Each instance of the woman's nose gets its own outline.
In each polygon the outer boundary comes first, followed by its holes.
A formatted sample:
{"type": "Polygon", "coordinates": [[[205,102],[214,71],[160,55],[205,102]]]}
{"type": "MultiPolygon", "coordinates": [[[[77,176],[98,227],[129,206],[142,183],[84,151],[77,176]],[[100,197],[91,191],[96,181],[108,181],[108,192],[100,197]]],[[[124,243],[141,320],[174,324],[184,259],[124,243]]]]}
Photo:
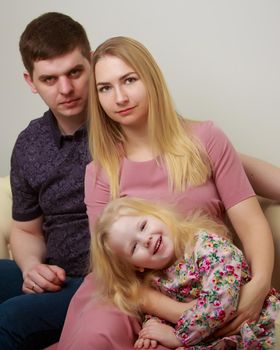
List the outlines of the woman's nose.
{"type": "Polygon", "coordinates": [[[128,102],[128,97],[124,89],[120,87],[117,87],[115,91],[115,95],[116,101],[117,104],[122,105],[128,102]]]}

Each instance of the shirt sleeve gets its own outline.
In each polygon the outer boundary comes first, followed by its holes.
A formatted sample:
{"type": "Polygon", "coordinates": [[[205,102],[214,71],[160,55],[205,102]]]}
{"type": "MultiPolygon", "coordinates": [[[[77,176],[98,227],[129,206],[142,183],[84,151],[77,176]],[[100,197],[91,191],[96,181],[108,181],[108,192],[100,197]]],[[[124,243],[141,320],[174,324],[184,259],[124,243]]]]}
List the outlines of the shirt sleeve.
{"type": "Polygon", "coordinates": [[[213,179],[216,185],[219,194],[226,210],[244,200],[255,195],[255,194],[245,172],[239,156],[228,138],[221,129],[219,129],[212,121],[208,121],[200,124],[202,125],[197,129],[198,135],[208,154],[211,166],[213,179]]]}
{"type": "Polygon", "coordinates": [[[85,178],[85,202],[87,209],[87,213],[89,221],[91,227],[95,222],[98,216],[102,211],[106,205],[110,200],[110,189],[107,177],[103,170],[96,167],[93,162],[92,162],[87,165],[86,169],[85,178]]]}
{"type": "Polygon", "coordinates": [[[17,142],[13,150],[11,161],[11,168],[10,175],[12,195],[12,216],[14,220],[21,221],[27,221],[32,220],[42,215],[42,211],[39,202],[38,194],[34,188],[30,185],[25,175],[23,167],[24,162],[24,158],[19,151],[20,146],[17,142]]]}
{"type": "Polygon", "coordinates": [[[221,326],[237,308],[241,282],[241,274],[243,261],[243,254],[230,241],[216,235],[203,232],[199,237],[196,244],[194,252],[195,265],[201,282],[201,289],[200,294],[194,307],[188,310],[182,315],[177,324],[175,330],[175,334],[184,346],[195,345],[208,336],[221,326]]]}

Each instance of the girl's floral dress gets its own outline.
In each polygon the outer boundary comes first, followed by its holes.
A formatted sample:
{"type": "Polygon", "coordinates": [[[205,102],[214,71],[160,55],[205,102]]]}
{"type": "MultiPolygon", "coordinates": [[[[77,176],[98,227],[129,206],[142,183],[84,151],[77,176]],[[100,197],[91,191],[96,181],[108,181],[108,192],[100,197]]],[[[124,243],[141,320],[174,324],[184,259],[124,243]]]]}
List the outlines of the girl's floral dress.
{"type": "Polygon", "coordinates": [[[211,334],[225,323],[237,309],[240,287],[250,280],[250,274],[248,265],[241,251],[229,240],[215,234],[202,231],[197,233],[195,247],[191,254],[186,254],[172,265],[154,278],[153,285],[165,294],[179,301],[186,302],[196,299],[196,305],[183,313],[175,327],[175,334],[182,343],[184,349],[255,349],[274,349],[274,322],[280,309],[280,295],[274,288],[270,291],[265,301],[259,320],[253,323],[243,324],[240,334],[217,339],[211,338],[211,334]]]}

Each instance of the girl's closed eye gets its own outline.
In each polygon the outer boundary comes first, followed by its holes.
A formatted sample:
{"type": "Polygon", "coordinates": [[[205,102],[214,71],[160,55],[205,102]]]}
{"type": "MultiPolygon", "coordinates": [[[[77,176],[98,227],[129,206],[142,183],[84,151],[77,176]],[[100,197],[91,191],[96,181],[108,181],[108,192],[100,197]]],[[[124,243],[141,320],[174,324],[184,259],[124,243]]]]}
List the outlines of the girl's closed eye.
{"type": "Polygon", "coordinates": [[[134,242],[132,246],[131,253],[132,256],[135,251],[137,246],[137,242],[134,242]]]}
{"type": "Polygon", "coordinates": [[[142,231],[147,227],[147,220],[145,220],[141,222],[139,227],[141,232],[142,231]]]}

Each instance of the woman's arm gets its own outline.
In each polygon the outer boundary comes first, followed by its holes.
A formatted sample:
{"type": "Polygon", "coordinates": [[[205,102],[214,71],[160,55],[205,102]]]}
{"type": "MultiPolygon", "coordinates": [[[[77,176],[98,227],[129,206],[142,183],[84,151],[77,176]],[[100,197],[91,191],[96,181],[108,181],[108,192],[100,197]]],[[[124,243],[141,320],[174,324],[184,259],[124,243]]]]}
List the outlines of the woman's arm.
{"type": "Polygon", "coordinates": [[[280,200],[280,168],[276,166],[262,160],[243,154],[239,154],[243,166],[252,186],[257,194],[261,196],[275,200],[280,200]]]}
{"type": "Polygon", "coordinates": [[[234,334],[238,332],[243,322],[247,321],[251,322],[258,319],[264,300],[270,288],[274,261],[274,249],[271,231],[258,202],[254,196],[239,203],[228,210],[228,215],[243,245],[244,250],[251,267],[252,275],[252,280],[241,289],[241,294],[237,314],[234,320],[216,334],[218,336],[234,334]]]}

